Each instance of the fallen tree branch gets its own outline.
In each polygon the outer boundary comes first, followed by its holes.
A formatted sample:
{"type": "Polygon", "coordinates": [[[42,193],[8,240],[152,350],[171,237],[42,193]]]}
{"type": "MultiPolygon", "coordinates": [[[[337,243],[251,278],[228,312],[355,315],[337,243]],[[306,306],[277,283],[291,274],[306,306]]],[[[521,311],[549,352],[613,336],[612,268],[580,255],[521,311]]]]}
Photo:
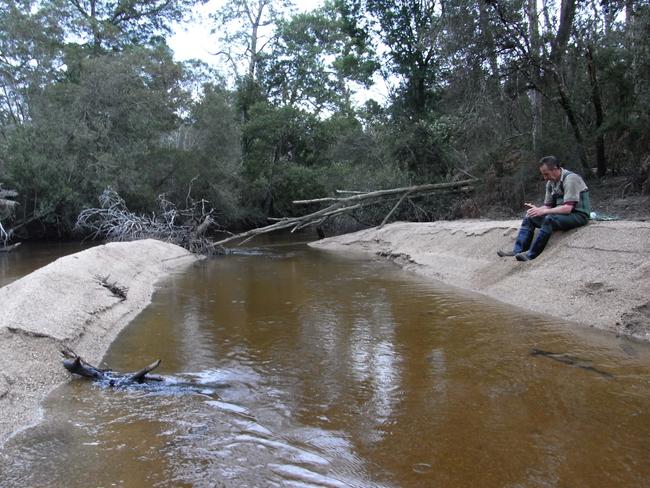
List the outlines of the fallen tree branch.
{"type": "Polygon", "coordinates": [[[69,372],[95,381],[105,382],[109,386],[125,386],[136,383],[139,384],[149,381],[162,381],[162,378],[156,375],[146,375],[159,366],[161,362],[160,359],[136,372],[123,374],[114,372],[109,369],[101,369],[88,363],[70,349],[65,347],[61,352],[64,358],[63,365],[69,372]]]}
{"type": "Polygon", "coordinates": [[[3,243],[0,247],[0,251],[4,252],[8,252],[16,248],[21,243],[17,243],[13,245],[8,245],[8,243],[11,239],[16,228],[9,228],[7,231],[3,226],[1,221],[6,218],[10,217],[14,214],[15,208],[19,203],[8,198],[15,198],[18,194],[17,190],[3,189],[0,183],[0,239],[3,243]]]}
{"type": "Polygon", "coordinates": [[[305,204],[325,202],[350,202],[375,198],[393,195],[400,195],[404,193],[408,193],[412,194],[428,192],[434,190],[438,190],[453,189],[468,186],[478,181],[476,178],[469,179],[453,182],[420,185],[375,191],[357,194],[347,197],[333,197],[309,200],[298,200],[291,202],[295,204],[305,204]]]}
{"type": "Polygon", "coordinates": [[[206,200],[192,201],[188,190],[187,208],[179,209],[163,195],[158,196],[158,205],[160,210],[149,215],[139,214],[130,211],[119,194],[108,187],[100,197],[100,207],[83,210],[77,218],[76,228],[88,234],[91,239],[104,239],[112,241],[124,241],[151,238],[173,243],[187,249],[192,252],[209,255],[224,254],[224,250],[218,246],[214,246],[211,240],[206,237],[207,230],[216,223],[212,216],[215,209],[206,210],[206,200]]]}
{"type": "Polygon", "coordinates": [[[422,196],[443,191],[468,191],[477,180],[473,178],[454,182],[420,185],[362,193],[355,193],[351,196],[345,197],[329,197],[314,199],[292,201],[296,205],[323,203],[332,203],[325,208],[300,217],[291,218],[271,219],[275,223],[237,234],[213,243],[214,246],[221,246],[230,242],[240,240],[239,245],[246,243],[258,235],[285,229],[292,229],[291,233],[310,225],[320,225],[326,220],[337,215],[354,211],[364,207],[397,199],[399,200],[386,217],[380,226],[383,226],[397,209],[404,199],[416,196],[422,196]]]}
{"type": "Polygon", "coordinates": [[[397,209],[402,203],[410,194],[410,192],[407,192],[403,194],[399,200],[385,217],[381,223],[378,227],[380,229],[386,224],[389,219],[397,209]]]}

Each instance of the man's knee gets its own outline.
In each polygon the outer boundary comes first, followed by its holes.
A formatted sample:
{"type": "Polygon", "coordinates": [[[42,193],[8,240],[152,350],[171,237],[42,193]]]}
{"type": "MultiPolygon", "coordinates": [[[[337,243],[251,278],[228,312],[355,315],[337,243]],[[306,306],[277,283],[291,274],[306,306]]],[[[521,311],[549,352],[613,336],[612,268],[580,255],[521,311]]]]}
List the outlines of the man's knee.
{"type": "Polygon", "coordinates": [[[556,216],[554,215],[545,215],[542,222],[542,226],[546,226],[549,225],[555,227],[559,222],[556,216]]]}
{"type": "Polygon", "coordinates": [[[569,230],[580,226],[586,223],[572,214],[567,215],[546,215],[544,218],[543,227],[548,229],[557,230],[569,230]]]}
{"type": "Polygon", "coordinates": [[[559,228],[559,223],[555,215],[546,215],[542,218],[540,228],[546,232],[550,234],[551,233],[559,228]]]}
{"type": "Polygon", "coordinates": [[[528,216],[525,216],[522,221],[521,227],[535,229],[533,228],[540,227],[542,223],[540,218],[539,217],[535,218],[532,218],[528,216]]]}

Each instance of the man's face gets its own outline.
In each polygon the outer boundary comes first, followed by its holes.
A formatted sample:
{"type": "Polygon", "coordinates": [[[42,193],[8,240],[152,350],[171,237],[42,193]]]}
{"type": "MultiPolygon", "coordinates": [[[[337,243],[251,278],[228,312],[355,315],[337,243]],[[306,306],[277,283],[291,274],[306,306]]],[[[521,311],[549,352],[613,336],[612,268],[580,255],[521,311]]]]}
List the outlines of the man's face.
{"type": "Polygon", "coordinates": [[[561,176],[561,168],[549,168],[545,165],[541,165],[539,169],[544,181],[549,181],[556,182],[560,180],[561,176]]]}

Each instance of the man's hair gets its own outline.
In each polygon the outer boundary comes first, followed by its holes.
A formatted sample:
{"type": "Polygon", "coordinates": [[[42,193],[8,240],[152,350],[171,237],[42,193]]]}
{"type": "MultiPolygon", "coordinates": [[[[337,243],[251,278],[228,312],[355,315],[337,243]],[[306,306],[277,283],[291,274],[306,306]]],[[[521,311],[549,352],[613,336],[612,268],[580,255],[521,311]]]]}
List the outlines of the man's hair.
{"type": "Polygon", "coordinates": [[[539,166],[545,166],[549,169],[553,169],[560,168],[560,162],[557,157],[550,155],[552,156],[546,156],[540,159],[539,164],[539,166]]]}

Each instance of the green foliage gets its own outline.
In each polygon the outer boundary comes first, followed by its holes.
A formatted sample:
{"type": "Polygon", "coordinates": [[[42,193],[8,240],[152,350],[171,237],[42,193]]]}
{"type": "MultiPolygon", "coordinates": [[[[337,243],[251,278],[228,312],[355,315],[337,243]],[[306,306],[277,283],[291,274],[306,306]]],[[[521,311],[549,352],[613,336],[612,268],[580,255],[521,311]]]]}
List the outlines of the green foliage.
{"type": "Polygon", "coordinates": [[[203,97],[192,108],[191,124],[187,128],[191,142],[188,146],[185,158],[179,158],[176,176],[178,191],[175,198],[182,198],[189,181],[193,180],[192,189],[194,194],[208,200],[216,210],[220,223],[226,226],[231,226],[246,217],[240,205],[239,196],[243,190],[241,142],[241,125],[234,94],[214,84],[209,84],[204,87],[203,97]]]}
{"type": "Polygon", "coordinates": [[[21,1],[8,0],[0,3],[0,88],[0,134],[5,135],[17,126],[25,122],[28,116],[28,102],[30,94],[41,89],[55,80],[56,74],[55,70],[59,61],[59,51],[64,33],[58,23],[59,18],[53,6],[27,0],[21,1]]]}
{"type": "Polygon", "coordinates": [[[194,0],[121,0],[117,2],[106,0],[94,0],[90,2],[81,2],[74,0],[53,0],[61,10],[63,23],[68,33],[80,39],[82,45],[90,47],[95,55],[112,50],[121,50],[133,45],[148,44],[156,41],[158,36],[171,32],[170,25],[175,21],[179,21],[187,10],[200,1],[194,0]]]}
{"type": "Polygon", "coordinates": [[[273,50],[264,60],[262,82],[267,88],[270,96],[276,103],[303,107],[317,114],[324,110],[337,111],[349,109],[350,105],[349,92],[349,84],[353,82],[365,86],[369,85],[373,74],[378,68],[378,64],[373,58],[373,52],[368,44],[358,37],[349,37],[349,21],[342,17],[336,4],[328,4],[321,9],[310,13],[297,14],[287,21],[280,22],[278,28],[278,41],[273,50]]]}
{"type": "Polygon", "coordinates": [[[73,222],[81,206],[91,203],[107,185],[113,186],[127,198],[141,201],[141,194],[152,196],[152,184],[159,176],[167,160],[161,145],[162,136],[176,127],[179,121],[175,111],[183,99],[178,87],[181,73],[179,67],[173,63],[167,50],[134,48],[123,53],[110,54],[84,60],[80,65],[78,80],[57,82],[31,97],[30,123],[20,127],[10,135],[4,157],[9,180],[20,189],[24,207],[35,214],[56,212],[64,227],[73,222]]]}
{"type": "Polygon", "coordinates": [[[396,2],[392,0],[366,0],[366,11],[376,23],[376,28],[388,51],[392,69],[391,74],[401,77],[401,83],[397,98],[398,102],[409,115],[421,116],[433,107],[440,78],[440,68],[441,64],[438,39],[443,33],[444,26],[437,1],[403,0],[396,2]]]}

